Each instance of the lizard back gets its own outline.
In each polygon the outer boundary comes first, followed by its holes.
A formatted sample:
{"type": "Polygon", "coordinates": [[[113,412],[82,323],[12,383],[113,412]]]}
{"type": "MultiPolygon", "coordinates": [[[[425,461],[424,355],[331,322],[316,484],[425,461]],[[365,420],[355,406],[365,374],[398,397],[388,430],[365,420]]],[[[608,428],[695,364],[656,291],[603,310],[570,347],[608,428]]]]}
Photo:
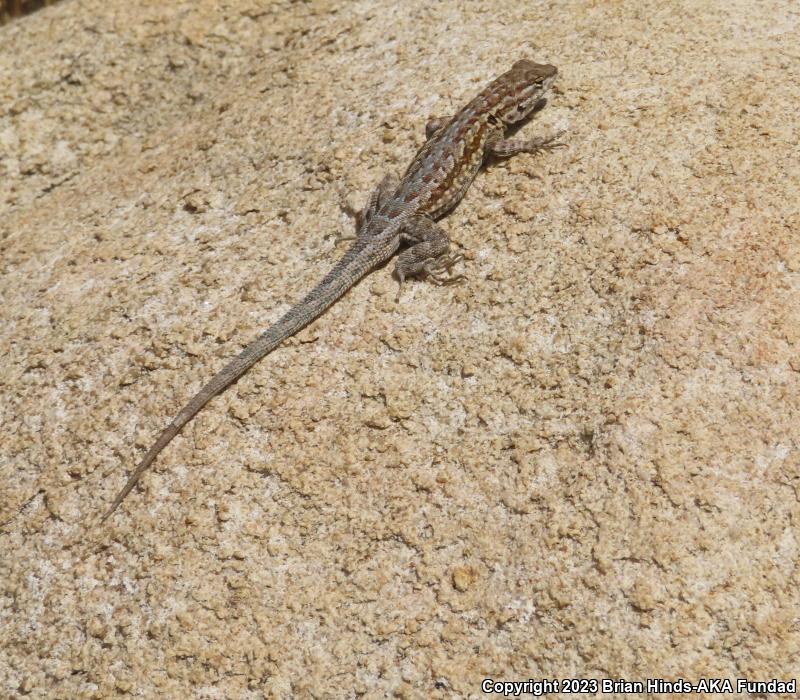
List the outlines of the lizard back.
{"type": "Polygon", "coordinates": [[[507,124],[517,121],[516,115],[527,116],[533,108],[530,100],[538,100],[542,92],[548,88],[557,71],[554,66],[522,60],[515,63],[511,69],[494,80],[423,144],[403,176],[397,198],[411,205],[419,204],[421,212],[435,219],[442,217],[459,203],[480,169],[485,157],[486,147],[489,142],[503,137],[507,124]]]}

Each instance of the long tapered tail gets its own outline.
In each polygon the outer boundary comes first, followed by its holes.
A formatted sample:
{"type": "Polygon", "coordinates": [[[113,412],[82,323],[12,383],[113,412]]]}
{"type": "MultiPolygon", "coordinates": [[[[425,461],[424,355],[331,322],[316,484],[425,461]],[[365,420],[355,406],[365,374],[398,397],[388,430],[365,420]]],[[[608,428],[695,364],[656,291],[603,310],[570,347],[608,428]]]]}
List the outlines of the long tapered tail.
{"type": "Polygon", "coordinates": [[[135,486],[144,472],[161,452],[190,420],[204,407],[209,400],[233,384],[252,366],[286,340],[317,318],[372,269],[391,257],[397,249],[397,243],[390,241],[382,248],[375,247],[374,240],[370,242],[359,240],[345,254],[319,284],[262,335],[250,344],[234,359],[212,378],[184,407],[163,431],[138,465],[101,519],[101,524],[113,513],[135,486]]]}

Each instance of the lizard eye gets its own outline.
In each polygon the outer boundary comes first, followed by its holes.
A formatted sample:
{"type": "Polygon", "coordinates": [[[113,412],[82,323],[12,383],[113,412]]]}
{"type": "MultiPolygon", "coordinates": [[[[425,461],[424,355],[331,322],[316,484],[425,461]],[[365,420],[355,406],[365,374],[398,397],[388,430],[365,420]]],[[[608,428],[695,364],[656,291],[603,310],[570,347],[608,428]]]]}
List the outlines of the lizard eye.
{"type": "Polygon", "coordinates": [[[522,103],[517,106],[517,111],[521,112],[525,111],[525,110],[527,106],[525,103],[522,103]]]}

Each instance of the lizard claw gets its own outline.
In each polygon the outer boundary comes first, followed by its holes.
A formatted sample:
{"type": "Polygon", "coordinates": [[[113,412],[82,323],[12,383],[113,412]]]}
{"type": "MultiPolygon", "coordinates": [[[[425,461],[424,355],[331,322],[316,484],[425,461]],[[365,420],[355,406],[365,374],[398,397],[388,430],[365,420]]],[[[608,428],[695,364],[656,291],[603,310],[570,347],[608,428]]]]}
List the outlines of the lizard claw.
{"type": "Polygon", "coordinates": [[[563,129],[554,133],[548,138],[546,142],[542,144],[539,148],[539,150],[552,150],[557,148],[566,147],[566,144],[557,140],[567,132],[563,129]]]}
{"type": "Polygon", "coordinates": [[[398,289],[395,298],[395,303],[399,303],[402,290],[405,279],[403,275],[398,272],[398,289]]]}
{"type": "Polygon", "coordinates": [[[423,269],[427,277],[436,284],[440,286],[454,284],[462,281],[466,279],[463,274],[455,275],[449,274],[454,265],[463,260],[463,254],[448,254],[426,264],[423,269]],[[448,276],[444,275],[448,272],[448,276]]]}
{"type": "Polygon", "coordinates": [[[349,241],[358,239],[356,235],[347,235],[336,233],[338,234],[334,234],[334,247],[339,246],[342,242],[349,241]]]}

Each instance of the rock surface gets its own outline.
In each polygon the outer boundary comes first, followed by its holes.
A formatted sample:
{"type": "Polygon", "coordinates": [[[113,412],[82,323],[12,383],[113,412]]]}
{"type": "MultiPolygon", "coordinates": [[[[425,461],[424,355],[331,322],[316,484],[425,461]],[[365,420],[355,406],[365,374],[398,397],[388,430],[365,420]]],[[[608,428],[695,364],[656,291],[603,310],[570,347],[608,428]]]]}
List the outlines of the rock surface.
{"type": "Polygon", "coordinates": [[[798,525],[800,521],[800,329],[799,15],[792,0],[610,3],[428,2],[144,2],[70,0],[0,28],[0,390],[0,696],[225,698],[478,696],[482,679],[577,678],[791,678],[800,668],[798,525]],[[549,105],[521,134],[566,127],[566,149],[492,164],[444,224],[465,254],[466,285],[444,289],[416,281],[396,305],[390,266],[375,272],[323,317],[210,404],[172,443],[110,522],[86,535],[85,523],[106,508],[145,448],[196,389],[315,282],[344,249],[333,240],[353,228],[350,215],[386,171],[401,172],[422,142],[425,119],[455,109],[523,55],[558,65],[562,76],[549,105]]]}

